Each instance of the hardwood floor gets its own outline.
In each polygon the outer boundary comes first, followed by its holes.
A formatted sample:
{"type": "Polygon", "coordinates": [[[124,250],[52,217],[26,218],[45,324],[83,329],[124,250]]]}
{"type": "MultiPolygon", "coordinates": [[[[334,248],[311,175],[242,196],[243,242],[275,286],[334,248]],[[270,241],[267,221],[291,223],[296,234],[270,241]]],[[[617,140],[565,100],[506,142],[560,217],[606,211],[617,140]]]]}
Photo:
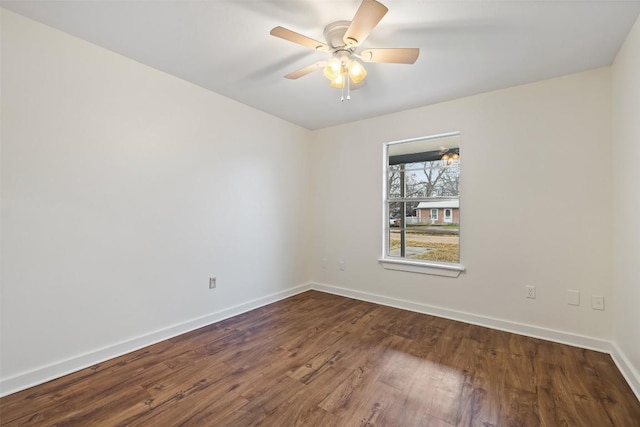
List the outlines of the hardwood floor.
{"type": "Polygon", "coordinates": [[[439,318],[311,291],[108,361],[36,387],[0,399],[0,419],[3,426],[25,425],[106,426],[161,426],[192,425],[223,426],[493,426],[640,426],[640,404],[608,355],[439,318]]]}

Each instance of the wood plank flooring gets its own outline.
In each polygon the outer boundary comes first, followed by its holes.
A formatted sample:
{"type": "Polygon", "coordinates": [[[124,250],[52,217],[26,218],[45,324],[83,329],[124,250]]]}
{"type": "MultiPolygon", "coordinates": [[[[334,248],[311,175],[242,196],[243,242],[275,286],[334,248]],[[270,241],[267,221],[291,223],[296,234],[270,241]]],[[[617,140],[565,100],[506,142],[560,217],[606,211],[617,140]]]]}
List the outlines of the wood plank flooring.
{"type": "Polygon", "coordinates": [[[99,426],[341,426],[640,426],[640,404],[608,355],[439,318],[322,293],[310,291],[108,361],[33,388],[0,399],[0,419],[2,426],[32,425],[99,426]]]}

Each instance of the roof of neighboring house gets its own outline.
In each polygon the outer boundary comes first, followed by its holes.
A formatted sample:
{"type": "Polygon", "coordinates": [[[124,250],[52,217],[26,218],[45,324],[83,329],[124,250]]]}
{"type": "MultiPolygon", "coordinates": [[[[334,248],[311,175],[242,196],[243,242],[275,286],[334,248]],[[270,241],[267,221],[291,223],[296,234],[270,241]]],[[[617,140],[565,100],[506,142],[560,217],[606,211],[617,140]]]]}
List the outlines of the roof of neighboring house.
{"type": "Polygon", "coordinates": [[[417,209],[436,208],[459,208],[459,199],[447,199],[443,200],[437,200],[422,202],[421,201],[417,207],[417,209]]]}

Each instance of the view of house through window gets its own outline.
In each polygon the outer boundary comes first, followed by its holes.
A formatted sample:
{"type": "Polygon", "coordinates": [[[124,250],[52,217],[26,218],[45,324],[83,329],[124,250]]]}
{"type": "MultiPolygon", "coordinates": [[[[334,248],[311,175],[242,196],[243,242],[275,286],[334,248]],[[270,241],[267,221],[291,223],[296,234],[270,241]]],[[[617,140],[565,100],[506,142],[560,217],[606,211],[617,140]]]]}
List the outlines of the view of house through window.
{"type": "Polygon", "coordinates": [[[402,258],[417,261],[460,264],[460,218],[459,189],[460,165],[459,134],[456,133],[386,144],[386,157],[387,161],[385,213],[385,220],[387,232],[385,258],[402,258]]]}

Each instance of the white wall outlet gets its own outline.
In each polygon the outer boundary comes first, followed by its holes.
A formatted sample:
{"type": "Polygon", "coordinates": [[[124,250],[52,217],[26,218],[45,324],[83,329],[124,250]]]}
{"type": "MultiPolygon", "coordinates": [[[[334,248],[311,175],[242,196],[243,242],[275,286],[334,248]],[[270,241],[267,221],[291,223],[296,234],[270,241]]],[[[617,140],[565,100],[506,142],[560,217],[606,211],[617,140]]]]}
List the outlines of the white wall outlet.
{"type": "Polygon", "coordinates": [[[328,262],[327,258],[322,258],[321,263],[321,265],[322,269],[326,269],[328,264],[328,262]]]}
{"type": "Polygon", "coordinates": [[[216,287],[216,277],[213,277],[209,278],[209,289],[215,289],[216,287]]]}
{"type": "Polygon", "coordinates": [[[525,294],[526,298],[536,299],[536,288],[537,287],[528,285],[526,286],[525,287],[526,292],[525,294]]]}
{"type": "Polygon", "coordinates": [[[339,264],[339,268],[341,271],[345,271],[346,268],[345,261],[340,261],[339,264]]]}
{"type": "Polygon", "coordinates": [[[577,290],[567,290],[567,303],[570,305],[574,305],[579,306],[580,304],[580,292],[577,290]]]}
{"type": "Polygon", "coordinates": [[[597,310],[604,310],[604,297],[602,296],[592,295],[591,300],[592,298],[592,309],[597,310]]]}

